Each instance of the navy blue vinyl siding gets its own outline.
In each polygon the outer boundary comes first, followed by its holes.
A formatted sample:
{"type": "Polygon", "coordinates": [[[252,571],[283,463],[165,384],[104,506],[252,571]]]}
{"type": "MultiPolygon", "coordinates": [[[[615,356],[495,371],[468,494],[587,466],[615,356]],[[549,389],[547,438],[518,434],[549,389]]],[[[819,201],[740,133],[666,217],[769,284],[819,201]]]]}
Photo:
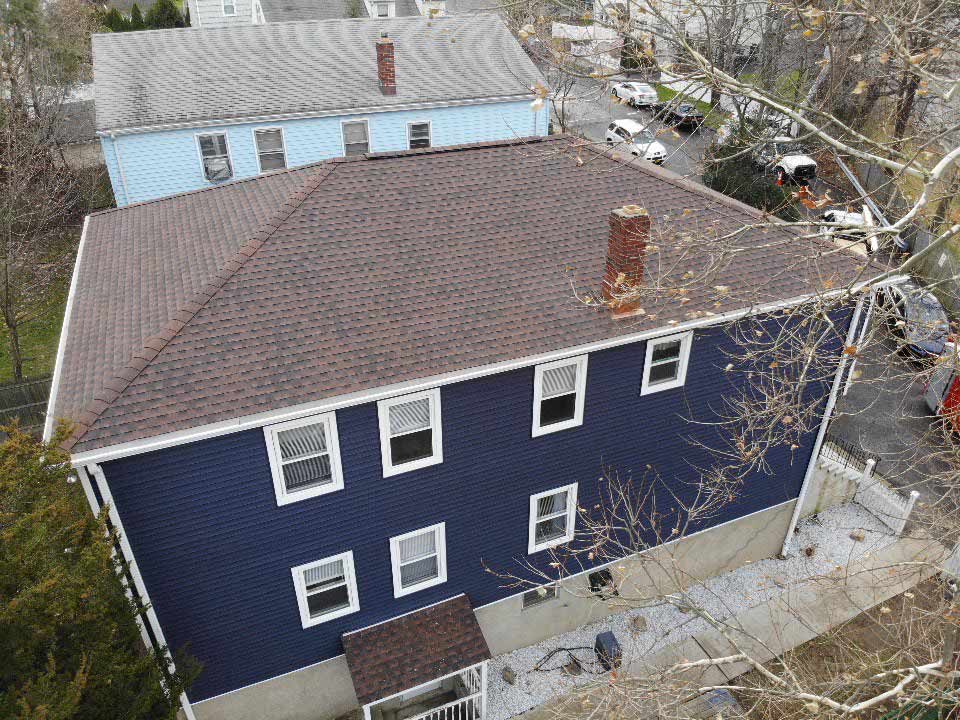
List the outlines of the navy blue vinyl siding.
{"type": "MultiPolygon", "coordinates": [[[[655,468],[681,499],[691,497],[696,466],[708,464],[708,458],[688,442],[692,436],[712,443],[716,430],[688,423],[683,417],[706,419],[740,375],[722,371],[729,359],[721,349],[730,342],[721,329],[695,335],[685,388],[639,396],[645,349],[642,343],[596,352],[589,355],[583,426],[532,439],[533,367],[442,387],[443,464],[383,479],[375,402],[337,411],[345,490],[280,507],[276,503],[262,429],[250,430],[110,462],[103,468],[166,638],[173,649],[184,646],[206,666],[190,694],[197,701],[342,654],[341,634],[465,592],[476,607],[515,593],[482,567],[518,572],[527,552],[529,495],[577,481],[581,506],[595,503],[598,479],[604,466],[623,474],[642,474],[648,464],[655,468]],[[348,550],[354,554],[361,611],[303,630],[289,568],[348,550]],[[443,521],[446,525],[447,583],[394,600],[388,538],[443,521]]],[[[753,476],[712,521],[717,524],[797,497],[812,443],[811,436],[798,451],[776,450],[769,459],[773,473],[753,476]]]]}

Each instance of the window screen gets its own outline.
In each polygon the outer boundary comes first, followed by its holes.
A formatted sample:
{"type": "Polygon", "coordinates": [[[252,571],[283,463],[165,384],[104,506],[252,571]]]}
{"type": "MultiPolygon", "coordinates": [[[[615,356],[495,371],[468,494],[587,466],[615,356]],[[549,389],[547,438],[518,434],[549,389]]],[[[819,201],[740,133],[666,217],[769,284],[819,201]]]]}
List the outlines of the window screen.
{"type": "Polygon", "coordinates": [[[342,128],[345,154],[349,156],[367,153],[369,150],[369,141],[367,123],[363,121],[350,122],[343,123],[342,128]]]}
{"type": "Polygon", "coordinates": [[[276,129],[257,130],[255,134],[258,156],[261,172],[286,168],[286,162],[282,131],[277,127],[276,129]]]}
{"type": "Polygon", "coordinates": [[[541,380],[540,425],[545,426],[574,419],[576,415],[577,387],[577,378],[578,364],[575,362],[568,365],[549,368],[543,371],[541,380]]]}
{"type": "Polygon", "coordinates": [[[536,508],[535,539],[537,545],[544,544],[565,537],[567,533],[567,510],[568,494],[566,490],[538,498],[536,508]]]}
{"type": "Polygon", "coordinates": [[[399,541],[399,559],[401,586],[407,588],[439,577],[439,561],[436,543],[436,533],[431,530],[424,533],[407,538],[399,541]]]}
{"type": "Polygon", "coordinates": [[[351,602],[345,566],[342,558],[302,570],[308,610],[310,618],[315,619],[350,606],[351,602]]]}
{"type": "Polygon", "coordinates": [[[277,432],[277,443],[280,453],[281,468],[286,491],[291,493],[331,483],[333,478],[325,424],[319,423],[277,432]]]}
{"type": "Polygon", "coordinates": [[[679,376],[682,344],[681,339],[656,344],[652,351],[647,384],[652,385],[676,380],[679,376]]]}

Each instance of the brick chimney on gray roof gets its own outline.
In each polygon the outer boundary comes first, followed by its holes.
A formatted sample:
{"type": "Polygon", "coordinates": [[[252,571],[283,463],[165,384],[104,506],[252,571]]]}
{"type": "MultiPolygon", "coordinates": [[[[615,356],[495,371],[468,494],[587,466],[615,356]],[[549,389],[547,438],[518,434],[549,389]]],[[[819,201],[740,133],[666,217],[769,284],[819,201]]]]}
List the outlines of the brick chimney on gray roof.
{"type": "Polygon", "coordinates": [[[377,68],[379,85],[382,93],[389,96],[396,95],[397,90],[396,83],[395,60],[393,39],[389,38],[387,33],[383,32],[376,43],[377,68]]]}

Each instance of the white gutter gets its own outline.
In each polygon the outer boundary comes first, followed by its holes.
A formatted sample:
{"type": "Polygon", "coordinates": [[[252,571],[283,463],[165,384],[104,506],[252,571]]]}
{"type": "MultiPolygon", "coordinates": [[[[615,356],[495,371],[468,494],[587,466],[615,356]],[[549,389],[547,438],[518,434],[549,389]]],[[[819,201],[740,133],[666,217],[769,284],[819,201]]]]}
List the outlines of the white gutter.
{"type": "MultiPolygon", "coordinates": [[[[147,438],[107,446],[75,454],[72,460],[74,466],[90,463],[98,463],[207,439],[284,421],[296,419],[372,402],[396,396],[510,371],[573,356],[624,345],[694,329],[705,328],[755,315],[768,313],[800,305],[815,299],[837,297],[847,292],[845,288],[818,295],[806,295],[754,307],[750,307],[693,320],[530,356],[417,379],[265,412],[241,416],[230,420],[206,424],[185,430],[166,433],[147,438]]],[[[858,291],[867,283],[859,283],[853,290],[858,291]]],[[[620,322],[630,322],[629,317],[620,322]]]]}
{"type": "MultiPolygon", "coordinates": [[[[145,584],[137,566],[132,548],[127,537],[104,475],[101,468],[95,464],[90,464],[85,470],[91,474],[95,481],[105,505],[108,509],[108,515],[116,531],[122,554],[128,565],[128,570],[146,610],[146,616],[157,642],[166,649],[165,653],[170,672],[175,674],[176,668],[168,644],[164,636],[156,613],[147,593],[145,584]]],[[[180,694],[180,703],[186,720],[196,720],[189,700],[185,692],[180,694]]]]}
{"type": "MultiPolygon", "coordinates": [[[[844,372],[849,356],[843,353],[832,384],[831,390],[800,490],[781,550],[781,556],[786,557],[791,539],[797,526],[808,489],[815,474],[821,448],[836,403],[840,388],[844,380],[844,372]]],[[[844,343],[844,348],[849,347],[859,329],[859,321],[865,298],[862,294],[857,303],[844,343]]],[[[871,298],[877,289],[884,286],[903,283],[907,278],[901,275],[891,277],[871,288],[871,298]]],[[[866,286],[862,284],[858,287],[862,289],[866,286]]]]}
{"type": "Polygon", "coordinates": [[[201,120],[159,124],[146,126],[98,130],[96,134],[101,137],[155,132],[190,128],[224,126],[240,124],[255,124],[291,120],[369,114],[425,109],[479,105],[535,99],[537,95],[528,92],[512,95],[469,99],[406,103],[388,106],[373,106],[292,113],[286,113],[201,120]]]}
{"type": "Polygon", "coordinates": [[[43,441],[49,441],[52,435],[54,422],[54,410],[58,394],[58,388],[62,372],[63,360],[73,303],[75,298],[81,261],[86,239],[89,222],[89,216],[85,216],[84,220],[77,254],[69,288],[63,323],[60,335],[51,384],[51,390],[48,401],[42,437],[43,441]]]}

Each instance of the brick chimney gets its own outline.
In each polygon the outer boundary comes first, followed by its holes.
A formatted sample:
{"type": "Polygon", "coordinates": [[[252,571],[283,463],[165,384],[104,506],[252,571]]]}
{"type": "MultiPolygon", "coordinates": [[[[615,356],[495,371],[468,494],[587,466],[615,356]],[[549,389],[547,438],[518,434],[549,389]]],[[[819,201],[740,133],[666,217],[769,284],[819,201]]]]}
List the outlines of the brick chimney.
{"type": "Polygon", "coordinates": [[[396,81],[394,47],[393,41],[386,32],[382,32],[380,37],[376,43],[377,68],[379,85],[382,93],[385,95],[396,95],[396,81]]]}
{"type": "MultiPolygon", "coordinates": [[[[629,286],[640,283],[643,279],[647,245],[649,241],[650,217],[645,209],[636,205],[628,205],[611,211],[609,218],[609,234],[606,267],[602,285],[603,298],[611,301],[615,296],[623,294],[629,286]]],[[[622,311],[630,310],[629,306],[621,305],[617,310],[622,311]]]]}

